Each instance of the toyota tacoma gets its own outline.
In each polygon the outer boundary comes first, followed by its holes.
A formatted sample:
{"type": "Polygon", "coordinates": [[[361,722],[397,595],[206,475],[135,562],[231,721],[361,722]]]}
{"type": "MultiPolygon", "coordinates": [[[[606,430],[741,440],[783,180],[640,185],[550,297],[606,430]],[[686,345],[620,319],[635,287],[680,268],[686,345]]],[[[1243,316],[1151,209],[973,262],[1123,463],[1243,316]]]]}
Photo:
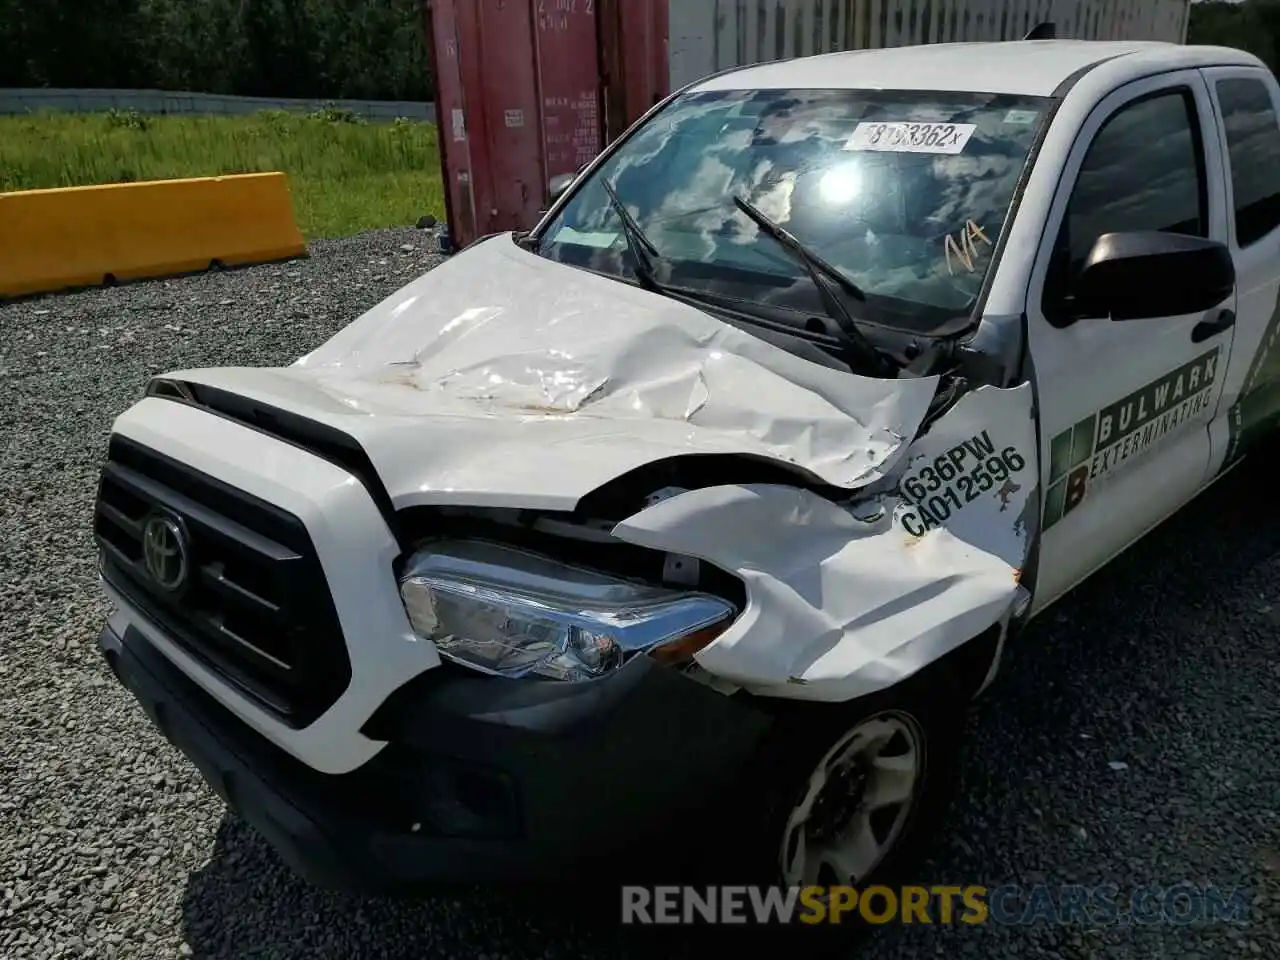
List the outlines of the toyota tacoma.
{"type": "Polygon", "coordinates": [[[762,883],[883,883],[916,857],[954,787],[966,703],[993,681],[1007,644],[1040,613],[1220,477],[1270,430],[1280,409],[1280,136],[1277,82],[1258,59],[1240,50],[1158,43],[1032,40],[857,51],[741,68],[702,80],[664,100],[555,194],[535,229],[485,238],[401,289],[289,367],[193,369],[160,374],[113,426],[94,514],[102,583],[115,607],[99,643],[116,675],[221,796],[304,876],[337,887],[403,892],[441,881],[551,879],[654,839],[737,825],[736,853],[762,883]]]}

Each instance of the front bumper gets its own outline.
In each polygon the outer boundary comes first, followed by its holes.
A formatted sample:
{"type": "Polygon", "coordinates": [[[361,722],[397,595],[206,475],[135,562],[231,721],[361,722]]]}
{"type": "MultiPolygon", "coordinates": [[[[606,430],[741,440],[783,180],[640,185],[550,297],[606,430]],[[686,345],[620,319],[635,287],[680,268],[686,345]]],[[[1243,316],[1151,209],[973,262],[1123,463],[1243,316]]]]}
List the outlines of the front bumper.
{"type": "Polygon", "coordinates": [[[164,735],[192,760],[210,786],[302,876],[322,887],[368,892],[400,893],[448,882],[526,881],[568,878],[590,866],[622,868],[688,849],[692,841],[714,832],[716,806],[735,783],[768,722],[765,714],[641,657],[614,676],[589,684],[502,680],[444,664],[396,693],[365,729],[388,744],[372,760],[346,775],[320,774],[262,737],[192,682],[119,614],[104,627],[99,644],[112,669],[164,735]]]}

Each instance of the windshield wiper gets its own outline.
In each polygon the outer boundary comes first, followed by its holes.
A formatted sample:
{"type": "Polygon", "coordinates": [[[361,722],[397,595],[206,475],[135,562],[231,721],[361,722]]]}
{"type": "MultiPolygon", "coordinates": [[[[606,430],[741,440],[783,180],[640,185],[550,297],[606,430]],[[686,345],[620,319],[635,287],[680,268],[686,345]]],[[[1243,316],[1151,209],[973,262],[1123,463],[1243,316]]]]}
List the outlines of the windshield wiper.
{"type": "Polygon", "coordinates": [[[664,286],[657,280],[654,260],[662,256],[628,211],[613,187],[606,178],[602,176],[600,182],[608,197],[610,202],[622,225],[624,238],[635,265],[635,272],[642,285],[651,291],[660,292],[664,286]]]}
{"type": "Polygon", "coordinates": [[[851,297],[865,302],[865,294],[852,279],[802,243],[799,239],[743,197],[735,195],[732,199],[737,207],[806,269],[818,290],[830,318],[834,320],[848,346],[872,364],[877,373],[897,372],[898,365],[889,355],[879,349],[861,330],[837,291],[833,287],[837,286],[851,297]]]}

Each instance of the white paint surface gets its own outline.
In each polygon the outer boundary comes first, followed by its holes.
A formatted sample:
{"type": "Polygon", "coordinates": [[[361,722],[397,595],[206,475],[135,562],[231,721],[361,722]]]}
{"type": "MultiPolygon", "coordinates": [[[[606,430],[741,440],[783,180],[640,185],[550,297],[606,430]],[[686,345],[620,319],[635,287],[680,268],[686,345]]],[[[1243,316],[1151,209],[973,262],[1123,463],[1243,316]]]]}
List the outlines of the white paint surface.
{"type": "MultiPolygon", "coordinates": [[[[749,605],[735,625],[697,656],[702,671],[768,696],[841,701],[888,687],[998,623],[1028,597],[1020,588],[1054,435],[1211,346],[1189,340],[1197,317],[1165,318],[1155,339],[1150,322],[1050,328],[1038,313],[1047,250],[1088,141],[1112,109],[1169,85],[1189,84],[1208,124],[1214,105],[1198,68],[1262,70],[1257,60],[1235,50],[1130,44],[1082,79],[1064,99],[1028,182],[987,302],[987,315],[1028,316],[1041,422],[1037,436],[1030,386],[974,389],[922,431],[937,379],[874,380],[819,367],[737,331],[693,308],[525,253],[504,237],[482,244],[408,285],[291,368],[206,370],[174,374],[257,398],[343,430],[363,444],[398,507],[422,503],[570,508],[586,493],[635,467],[684,452],[753,454],[786,463],[849,492],[827,498],[796,485],[727,485],[665,495],[614,528],[617,538],[694,557],[735,572],[746,583],[749,605]]],[[[181,404],[149,398],[118,419],[115,430],[300,516],[317,546],[351,650],[354,682],[338,703],[306,731],[288,730],[247,703],[134,614],[133,621],[181,668],[251,725],[318,770],[341,773],[367,760],[380,746],[360,736],[358,727],[393,688],[439,662],[434,650],[410,633],[389,566],[397,548],[370,498],[350,474],[299,449],[181,404]]],[[[1037,607],[1100,566],[1200,489],[1221,457],[1202,424],[1191,423],[1161,449],[1139,459],[1040,541],[1037,607]]],[[[857,85],[910,70],[916,80],[942,83],[944,57],[1030,93],[1103,56],[1095,44],[940,48],[838,57],[750,71],[758,78],[797,76],[857,85]],[[1056,51],[1018,73],[1030,49],[1056,51]]],[[[1274,257],[1249,265],[1230,237],[1221,131],[1205,126],[1212,235],[1230,242],[1245,271],[1238,336],[1256,348],[1274,302],[1274,257]]],[[[1221,338],[1222,362],[1233,352],[1232,334],[1221,338]]]]}
{"type": "Polygon", "coordinates": [[[392,565],[399,548],[369,495],[350,474],[326,461],[293,446],[190,406],[150,397],[139,402],[115,420],[113,431],[291,513],[304,523],[315,545],[350,652],[352,679],[346,691],[319,719],[300,731],[289,727],[250,701],[155,628],[149,619],[135,611],[127,600],[107,590],[116,607],[171,661],[240,719],[315,770],[333,775],[351,771],[371,759],[384,745],[360,734],[360,728],[392,691],[413,676],[440,664],[434,645],[415,637],[401,603],[392,565]]]}
{"type": "Polygon", "coordinates": [[[1008,491],[989,490],[922,537],[903,527],[904,505],[896,493],[884,492],[878,499],[883,511],[877,520],[861,520],[876,503],[861,502],[851,509],[804,490],[779,486],[727,486],[697,490],[666,499],[618,525],[614,536],[648,547],[692,555],[736,573],[747,584],[748,606],[738,622],[696,657],[705,670],[759,694],[791,698],[842,701],[894,685],[1000,621],[1014,600],[1031,533],[1023,515],[1038,504],[1035,430],[1030,384],[1009,391],[986,387],[969,394],[909,448],[904,468],[909,471],[943,458],[978,432],[989,432],[997,450],[1014,449],[1023,459],[1022,483],[1008,491]]]}
{"type": "Polygon", "coordinates": [[[937,377],[885,380],[856,376],[802,359],[684,304],[523,251],[506,236],[466,250],[397,292],[289,369],[232,368],[177,372],[174,377],[220,386],[326,423],[355,437],[366,450],[396,505],[446,504],[572,509],[582,496],[632,469],[663,458],[692,453],[749,454],[780,461],[834,485],[851,488],[876,480],[890,470],[919,425],[936,390],[937,377]]]}

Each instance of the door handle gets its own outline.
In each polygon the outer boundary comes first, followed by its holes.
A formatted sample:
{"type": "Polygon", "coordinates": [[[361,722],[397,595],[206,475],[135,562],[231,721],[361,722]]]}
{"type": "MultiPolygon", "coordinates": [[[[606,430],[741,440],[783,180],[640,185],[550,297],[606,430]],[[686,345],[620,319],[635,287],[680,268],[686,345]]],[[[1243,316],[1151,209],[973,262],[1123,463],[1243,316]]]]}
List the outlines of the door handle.
{"type": "Polygon", "coordinates": [[[1236,314],[1231,309],[1222,309],[1214,319],[1200,322],[1192,330],[1191,337],[1192,343],[1200,343],[1233,327],[1236,321],[1236,314]]]}

